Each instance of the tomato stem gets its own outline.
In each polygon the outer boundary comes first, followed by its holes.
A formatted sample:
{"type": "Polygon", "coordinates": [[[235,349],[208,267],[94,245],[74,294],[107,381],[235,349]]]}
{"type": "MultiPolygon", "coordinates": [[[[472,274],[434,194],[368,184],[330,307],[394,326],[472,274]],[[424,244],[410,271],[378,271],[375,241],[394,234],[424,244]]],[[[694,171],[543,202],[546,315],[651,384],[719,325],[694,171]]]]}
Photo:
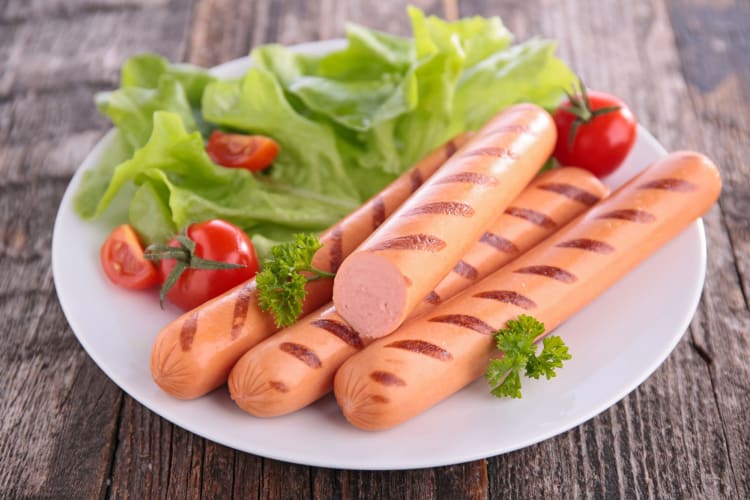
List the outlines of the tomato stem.
{"type": "Polygon", "coordinates": [[[163,305],[164,299],[168,293],[174,286],[184,271],[188,269],[213,270],[232,269],[248,267],[244,264],[238,264],[204,259],[196,255],[196,243],[188,237],[185,230],[183,233],[176,235],[174,239],[179,243],[179,247],[161,244],[155,244],[149,245],[144,253],[144,257],[149,260],[156,261],[167,259],[171,259],[175,260],[175,266],[165,280],[160,290],[160,305],[163,310],[163,305]]]}
{"type": "Polygon", "coordinates": [[[596,117],[621,110],[621,106],[613,106],[592,110],[586,86],[579,75],[577,85],[575,83],[571,92],[565,91],[571,105],[564,105],[560,108],[568,112],[576,117],[572,123],[569,132],[567,145],[569,150],[572,150],[578,130],[581,125],[591,123],[596,117]]]}

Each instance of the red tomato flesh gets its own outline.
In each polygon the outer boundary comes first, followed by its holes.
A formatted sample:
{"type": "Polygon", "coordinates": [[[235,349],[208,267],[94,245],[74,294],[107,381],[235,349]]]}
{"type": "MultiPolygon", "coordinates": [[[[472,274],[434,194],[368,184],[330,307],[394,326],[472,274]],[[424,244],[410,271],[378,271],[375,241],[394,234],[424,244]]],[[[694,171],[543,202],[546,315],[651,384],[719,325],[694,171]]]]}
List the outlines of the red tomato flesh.
{"type": "Polygon", "coordinates": [[[235,134],[214,131],[209,138],[206,148],[208,154],[214,162],[225,167],[244,168],[256,172],[264,169],[271,165],[279,151],[279,146],[274,140],[266,136],[235,134]]]}
{"type": "Polygon", "coordinates": [[[159,278],[155,265],[144,257],[143,247],[134,229],[128,223],[115,228],[105,241],[100,250],[100,258],[103,269],[110,280],[117,285],[130,289],[145,289],[158,284],[159,278]]]}

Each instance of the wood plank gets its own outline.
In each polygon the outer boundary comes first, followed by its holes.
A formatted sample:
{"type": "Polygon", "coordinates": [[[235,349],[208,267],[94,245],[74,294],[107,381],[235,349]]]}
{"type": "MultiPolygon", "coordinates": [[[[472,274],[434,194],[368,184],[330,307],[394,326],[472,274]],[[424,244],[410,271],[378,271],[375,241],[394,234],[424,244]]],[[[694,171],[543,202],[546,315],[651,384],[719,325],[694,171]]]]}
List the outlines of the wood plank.
{"type": "Polygon", "coordinates": [[[170,498],[185,497],[200,490],[201,481],[200,468],[204,451],[204,444],[201,439],[196,443],[191,436],[178,436],[174,439],[175,426],[166,421],[136,402],[131,397],[126,397],[123,406],[120,418],[117,446],[114,457],[111,487],[109,493],[116,498],[167,498],[167,491],[170,498]],[[180,461],[175,469],[182,474],[175,476],[172,472],[172,461],[175,457],[180,461]]]}
{"type": "Polygon", "coordinates": [[[116,86],[121,64],[128,56],[145,51],[155,51],[173,60],[182,59],[185,49],[184,42],[190,14],[190,4],[176,0],[152,2],[148,7],[140,8],[135,3],[128,8],[96,8],[89,4],[90,10],[81,7],[87,15],[78,15],[73,8],[70,17],[41,17],[51,12],[40,7],[41,13],[37,16],[30,14],[34,22],[16,23],[0,27],[2,45],[3,70],[0,75],[0,100],[32,91],[54,94],[82,85],[87,85],[92,98],[94,91],[116,86]]]}
{"type": "Polygon", "coordinates": [[[118,435],[118,416],[124,403],[122,393],[91,361],[70,331],[55,298],[50,269],[51,228],[64,190],[74,170],[108,126],[106,120],[98,116],[91,101],[94,92],[116,82],[119,66],[126,55],[153,45],[160,39],[169,56],[177,57],[184,52],[178,26],[182,17],[186,34],[188,14],[181,15],[172,2],[131,3],[129,7],[81,2],[14,2],[0,10],[0,102],[0,290],[1,334],[9,348],[0,359],[0,370],[9,375],[0,393],[0,405],[4,417],[0,425],[0,455],[4,456],[0,470],[0,491],[3,497],[47,497],[72,498],[103,496],[106,492],[118,435]],[[19,211],[19,207],[31,207],[35,210],[19,211]]]}
{"type": "Polygon", "coordinates": [[[26,0],[5,0],[0,6],[0,24],[13,25],[32,22],[54,18],[70,19],[74,17],[78,18],[93,14],[117,11],[134,10],[145,7],[163,5],[169,0],[26,0]]]}
{"type": "Polygon", "coordinates": [[[689,100],[697,115],[689,123],[697,130],[703,140],[706,152],[719,163],[724,183],[719,210],[714,210],[706,220],[709,249],[708,274],[700,313],[694,324],[694,341],[709,362],[713,391],[720,413],[718,423],[724,432],[729,451],[733,482],[739,498],[747,498],[750,494],[750,440],[745,422],[750,411],[750,369],[747,359],[750,348],[750,318],[748,296],[750,284],[750,166],[747,161],[750,150],[750,76],[750,4],[739,2],[714,2],[695,0],[680,2],[668,0],[669,13],[675,33],[682,71],[688,84],[689,100]]]}
{"type": "Polygon", "coordinates": [[[4,497],[34,497],[44,493],[62,496],[94,496],[103,493],[121,392],[102,375],[83,351],[68,327],[54,293],[50,267],[50,230],[67,178],[48,178],[0,189],[0,318],[0,333],[5,345],[0,360],[0,371],[7,375],[0,389],[0,454],[3,458],[0,470],[0,491],[4,497]],[[18,207],[34,206],[35,210],[19,211],[18,207]]]}

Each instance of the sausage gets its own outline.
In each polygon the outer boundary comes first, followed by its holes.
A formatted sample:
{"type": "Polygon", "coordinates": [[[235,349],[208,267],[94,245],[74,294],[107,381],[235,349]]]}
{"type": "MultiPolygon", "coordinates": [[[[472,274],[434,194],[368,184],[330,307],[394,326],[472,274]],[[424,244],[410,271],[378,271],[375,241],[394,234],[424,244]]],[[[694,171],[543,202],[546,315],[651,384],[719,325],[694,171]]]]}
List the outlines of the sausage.
{"type": "Polygon", "coordinates": [[[231,370],[228,380],[230,396],[240,408],[256,416],[265,417],[284,415],[305,407],[328,393],[332,388],[335,371],[350,357],[365,347],[372,339],[362,337],[338,315],[334,306],[330,303],[317,311],[303,318],[293,325],[265,339],[242,356],[231,370]]]}
{"type": "Polygon", "coordinates": [[[504,210],[529,182],[550,155],[556,140],[555,126],[549,114],[533,104],[521,104],[509,108],[494,117],[434,176],[343,262],[334,280],[333,301],[342,317],[356,330],[368,337],[380,337],[395,330],[480,237],[499,212],[504,210]]]}
{"type": "MultiPolygon", "coordinates": [[[[202,396],[225,383],[230,370],[240,356],[263,339],[278,330],[271,315],[263,312],[257,304],[255,279],[251,279],[179,317],[160,331],[153,344],[150,363],[153,380],[166,392],[180,399],[192,399],[202,396]]],[[[462,134],[432,152],[371,199],[321,236],[322,246],[314,256],[313,265],[322,270],[335,271],[346,256],[351,252],[428,178],[468,140],[469,134],[462,134]]],[[[307,297],[303,306],[303,314],[307,314],[331,300],[332,280],[322,279],[306,284],[307,297]]]]}
{"type": "MultiPolygon", "coordinates": [[[[289,327],[264,340],[244,354],[230,372],[228,382],[231,398],[244,410],[256,416],[266,417],[283,415],[300,409],[322,397],[332,389],[334,374],[344,361],[367,345],[372,340],[361,336],[338,315],[331,303],[289,327]]],[[[466,262],[463,270],[458,266],[444,278],[432,293],[446,299],[524,252],[608,194],[608,190],[596,177],[582,169],[566,167],[541,174],[517,197],[506,212],[493,223],[461,262],[466,262]],[[468,266],[473,272],[464,271],[468,266]]],[[[436,300],[422,302],[422,307],[414,311],[412,317],[433,307],[436,300]]]]}
{"type": "Polygon", "coordinates": [[[676,236],[692,221],[707,211],[719,195],[721,182],[715,165],[703,155],[691,152],[676,152],[659,161],[614,193],[526,254],[427,314],[409,323],[391,336],[378,340],[345,362],[335,376],[334,390],[337,401],[349,422],[364,430],[388,429],[431,407],[482,375],[490,358],[499,354],[494,349],[493,333],[521,313],[534,316],[551,330],[594,299],[657,249],[676,236]]]}
{"type": "Polygon", "coordinates": [[[607,195],[610,190],[587,170],[571,167],[563,167],[540,174],[511,204],[482,235],[479,240],[414,310],[410,317],[419,316],[455,294],[516,258],[607,195]]]}

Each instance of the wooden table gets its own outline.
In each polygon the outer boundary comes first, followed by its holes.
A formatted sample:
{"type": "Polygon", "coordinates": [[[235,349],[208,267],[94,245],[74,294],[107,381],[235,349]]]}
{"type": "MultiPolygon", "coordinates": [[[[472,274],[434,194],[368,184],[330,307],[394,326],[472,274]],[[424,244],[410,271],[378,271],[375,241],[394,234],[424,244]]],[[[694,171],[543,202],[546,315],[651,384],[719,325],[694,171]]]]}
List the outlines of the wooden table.
{"type": "MultiPolygon", "coordinates": [[[[154,50],[170,58],[210,66],[246,54],[252,46],[266,42],[293,43],[341,36],[346,19],[395,33],[409,33],[402,1],[202,0],[0,0],[0,337],[3,343],[0,358],[0,497],[210,497],[444,497],[639,497],[750,498],[750,306],[750,3],[742,0],[553,0],[461,1],[460,14],[500,15],[520,39],[542,35],[559,39],[561,56],[581,72],[589,85],[620,95],[631,105],[641,122],[669,149],[688,148],[706,152],[720,164],[725,184],[721,200],[704,219],[708,238],[709,263],[703,299],[688,332],[665,363],[645,383],[619,403],[583,425],[547,441],[511,454],[454,466],[412,471],[374,472],[332,470],[293,465],[238,452],[203,439],[165,421],[128,397],[100,371],[76,341],[57,302],[50,267],[51,232],[58,205],[75,168],[110,125],[94,110],[93,92],[116,87],[120,64],[129,54],[154,50]]],[[[454,2],[416,0],[417,5],[438,15],[456,15],[454,2]]]]}

